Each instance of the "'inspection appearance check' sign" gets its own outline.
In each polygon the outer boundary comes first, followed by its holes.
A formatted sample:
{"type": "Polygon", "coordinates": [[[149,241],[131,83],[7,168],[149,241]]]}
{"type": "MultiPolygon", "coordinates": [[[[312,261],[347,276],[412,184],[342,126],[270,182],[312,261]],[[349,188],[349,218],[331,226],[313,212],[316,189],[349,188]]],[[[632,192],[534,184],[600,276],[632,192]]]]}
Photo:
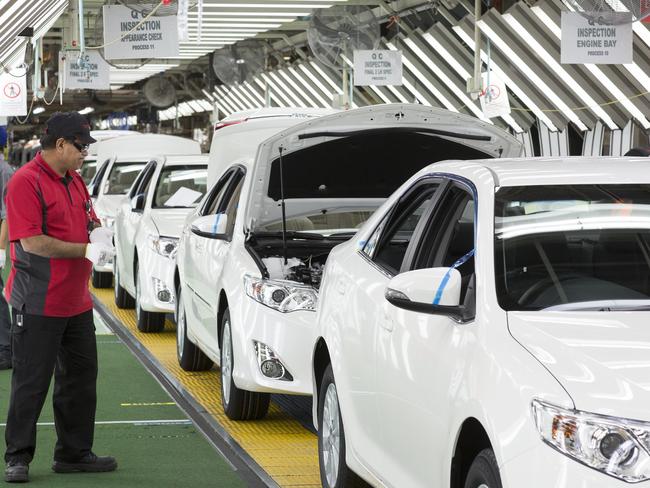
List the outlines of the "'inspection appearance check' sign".
{"type": "Polygon", "coordinates": [[[163,16],[159,17],[153,16],[145,20],[141,12],[119,5],[107,5],[103,7],[104,31],[104,54],[106,59],[170,58],[178,56],[179,52],[177,16],[163,16]]]}

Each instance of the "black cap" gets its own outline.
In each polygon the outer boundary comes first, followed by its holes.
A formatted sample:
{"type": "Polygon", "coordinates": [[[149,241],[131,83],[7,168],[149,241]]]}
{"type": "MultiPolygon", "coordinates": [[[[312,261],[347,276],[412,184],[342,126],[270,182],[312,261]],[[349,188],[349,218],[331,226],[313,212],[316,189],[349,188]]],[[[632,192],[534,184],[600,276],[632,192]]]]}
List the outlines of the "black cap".
{"type": "Polygon", "coordinates": [[[70,112],[55,112],[47,121],[45,131],[46,135],[51,135],[57,138],[76,139],[83,144],[89,144],[97,141],[90,136],[90,126],[86,117],[76,112],[72,111],[70,112]]]}

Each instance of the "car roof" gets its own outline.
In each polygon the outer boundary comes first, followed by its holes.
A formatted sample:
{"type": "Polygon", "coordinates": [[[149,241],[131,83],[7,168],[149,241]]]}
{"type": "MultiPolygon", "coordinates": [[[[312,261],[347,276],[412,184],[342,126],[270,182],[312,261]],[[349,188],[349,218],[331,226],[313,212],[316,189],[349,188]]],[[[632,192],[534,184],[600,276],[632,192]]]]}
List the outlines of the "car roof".
{"type": "Polygon", "coordinates": [[[165,165],[177,164],[190,165],[207,165],[209,160],[209,154],[202,154],[200,155],[181,155],[167,156],[165,159],[165,165]]]}
{"type": "Polygon", "coordinates": [[[625,184],[638,183],[650,184],[650,158],[646,157],[573,156],[562,157],[513,158],[442,162],[429,165],[425,170],[425,173],[450,172],[463,174],[468,170],[484,167],[493,174],[496,186],[514,186],[613,183],[625,184]]]}

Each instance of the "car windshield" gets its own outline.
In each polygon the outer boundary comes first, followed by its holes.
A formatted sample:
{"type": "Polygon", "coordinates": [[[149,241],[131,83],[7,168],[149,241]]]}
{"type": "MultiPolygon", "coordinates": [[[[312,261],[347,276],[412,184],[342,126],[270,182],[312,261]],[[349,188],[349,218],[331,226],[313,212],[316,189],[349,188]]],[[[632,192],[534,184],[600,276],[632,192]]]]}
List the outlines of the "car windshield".
{"type": "Polygon", "coordinates": [[[177,165],[175,166],[165,166],[161,172],[156,188],[152,206],[154,208],[168,208],[170,207],[181,208],[195,207],[205,193],[207,186],[207,165],[202,166],[192,165],[177,165]]]}
{"type": "Polygon", "coordinates": [[[105,194],[127,194],[131,186],[140,172],[146,164],[145,162],[115,162],[111,170],[108,179],[108,183],[105,194]]]}
{"type": "Polygon", "coordinates": [[[80,170],[80,174],[87,186],[90,183],[97,170],[97,161],[93,159],[85,160],[80,170]]]}
{"type": "Polygon", "coordinates": [[[495,263],[496,285],[499,303],[506,310],[637,310],[650,309],[650,185],[608,185],[580,185],[504,187],[497,191],[495,201],[495,263]]]}

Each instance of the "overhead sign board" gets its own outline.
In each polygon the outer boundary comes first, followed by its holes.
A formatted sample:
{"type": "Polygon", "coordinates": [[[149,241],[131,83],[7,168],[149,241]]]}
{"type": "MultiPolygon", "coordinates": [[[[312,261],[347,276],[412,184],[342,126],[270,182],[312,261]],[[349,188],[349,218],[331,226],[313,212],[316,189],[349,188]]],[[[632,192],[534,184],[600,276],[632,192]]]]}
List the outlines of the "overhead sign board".
{"type": "Polygon", "coordinates": [[[27,115],[27,99],[26,76],[13,76],[7,72],[0,74],[0,116],[23,116],[27,115]]]}
{"type": "Polygon", "coordinates": [[[628,12],[609,12],[606,17],[595,12],[587,14],[574,12],[562,12],[561,23],[561,64],[624,64],[633,62],[633,41],[632,14],[628,12]]]}
{"type": "Polygon", "coordinates": [[[402,55],[401,51],[389,50],[354,50],[354,86],[369,86],[402,85],[402,55]]]}
{"type": "Polygon", "coordinates": [[[104,29],[104,55],[106,59],[172,58],[179,56],[179,50],[177,16],[155,16],[145,19],[141,12],[121,5],[105,5],[103,9],[104,29]]]}
{"type": "Polygon", "coordinates": [[[489,118],[505,116],[511,113],[508,95],[504,81],[491,72],[489,78],[485,71],[482,75],[483,86],[486,88],[481,94],[479,98],[482,110],[485,116],[489,118]]]}
{"type": "Polygon", "coordinates": [[[640,18],[641,22],[646,23],[650,23],[650,0],[639,0],[640,2],[640,18]]]}
{"type": "Polygon", "coordinates": [[[66,73],[65,74],[65,89],[83,89],[106,90],[110,88],[110,66],[101,56],[98,51],[86,51],[80,59],[78,51],[67,51],[60,54],[61,59],[65,58],[66,73]]]}

